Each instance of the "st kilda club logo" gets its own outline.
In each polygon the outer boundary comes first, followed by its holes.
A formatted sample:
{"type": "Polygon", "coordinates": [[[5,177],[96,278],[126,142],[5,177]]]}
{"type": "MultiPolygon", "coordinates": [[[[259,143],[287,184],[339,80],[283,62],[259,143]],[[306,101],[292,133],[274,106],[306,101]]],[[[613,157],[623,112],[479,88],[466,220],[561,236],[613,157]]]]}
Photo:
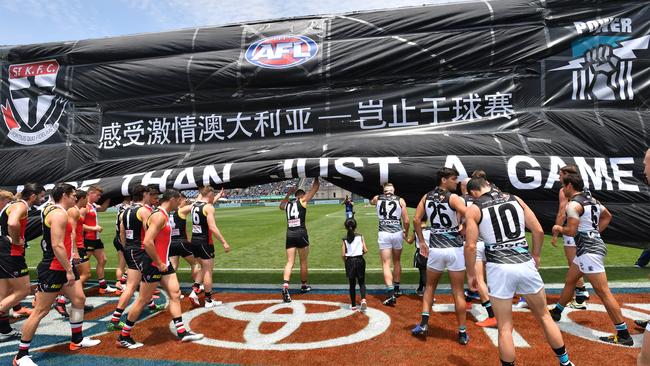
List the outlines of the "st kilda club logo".
{"type": "Polygon", "coordinates": [[[307,36],[301,35],[279,35],[259,40],[251,44],[246,50],[245,57],[248,62],[259,67],[269,69],[284,69],[300,65],[305,63],[318,54],[318,46],[316,42],[307,36]]]}
{"type": "Polygon", "coordinates": [[[9,65],[6,83],[8,89],[6,94],[3,93],[0,102],[0,108],[2,121],[8,132],[8,137],[13,141],[22,145],[34,145],[45,141],[58,130],[60,121],[64,113],[67,100],[59,96],[55,95],[56,79],[61,67],[56,60],[38,62],[9,65]]]}

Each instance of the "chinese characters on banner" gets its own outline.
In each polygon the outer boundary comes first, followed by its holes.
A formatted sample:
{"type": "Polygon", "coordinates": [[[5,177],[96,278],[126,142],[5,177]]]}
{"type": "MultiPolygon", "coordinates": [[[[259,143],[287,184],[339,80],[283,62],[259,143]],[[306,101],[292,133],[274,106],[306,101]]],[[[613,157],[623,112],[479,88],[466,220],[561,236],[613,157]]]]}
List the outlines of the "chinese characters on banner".
{"type": "Polygon", "coordinates": [[[512,102],[512,94],[498,92],[482,95],[475,93],[452,98],[441,97],[414,99],[401,98],[398,102],[391,104],[382,99],[370,99],[358,102],[356,111],[348,114],[333,114],[322,111],[317,112],[308,107],[269,110],[247,114],[240,112],[229,115],[216,114],[167,117],[159,117],[126,122],[112,122],[102,127],[99,142],[99,149],[113,149],[132,146],[205,143],[250,138],[261,138],[313,133],[318,121],[343,121],[362,130],[416,126],[420,125],[502,118],[511,119],[514,113],[512,102]]]}

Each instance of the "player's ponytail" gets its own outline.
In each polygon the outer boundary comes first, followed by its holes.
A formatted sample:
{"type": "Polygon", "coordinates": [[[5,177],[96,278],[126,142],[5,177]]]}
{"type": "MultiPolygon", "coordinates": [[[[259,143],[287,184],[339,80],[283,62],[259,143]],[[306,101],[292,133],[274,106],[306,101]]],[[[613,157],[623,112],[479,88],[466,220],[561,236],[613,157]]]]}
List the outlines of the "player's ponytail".
{"type": "Polygon", "coordinates": [[[355,236],[355,231],[357,226],[357,222],[354,218],[350,218],[345,221],[344,225],[347,230],[347,233],[346,240],[350,243],[354,240],[355,236]]]}

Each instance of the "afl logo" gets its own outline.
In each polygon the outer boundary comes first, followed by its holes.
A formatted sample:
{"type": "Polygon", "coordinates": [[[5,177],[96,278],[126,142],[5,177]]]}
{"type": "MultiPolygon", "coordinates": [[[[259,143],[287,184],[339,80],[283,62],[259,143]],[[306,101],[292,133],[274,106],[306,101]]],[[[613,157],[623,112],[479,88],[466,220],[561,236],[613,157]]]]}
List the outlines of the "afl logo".
{"type": "Polygon", "coordinates": [[[263,68],[276,69],[285,69],[305,63],[316,55],[318,51],[318,46],[316,42],[307,36],[297,35],[280,35],[263,39],[255,42],[249,46],[245,54],[246,60],[252,64],[263,68]]]}

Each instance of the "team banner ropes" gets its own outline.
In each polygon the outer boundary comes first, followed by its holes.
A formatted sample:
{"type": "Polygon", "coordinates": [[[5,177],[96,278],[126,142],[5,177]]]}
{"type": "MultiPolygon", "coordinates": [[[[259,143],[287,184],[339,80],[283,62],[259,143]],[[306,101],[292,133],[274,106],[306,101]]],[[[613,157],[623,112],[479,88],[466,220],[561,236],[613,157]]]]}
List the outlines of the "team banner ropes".
{"type": "Polygon", "coordinates": [[[463,178],[476,169],[484,169],[492,183],[527,200],[549,232],[557,211],[559,167],[575,163],[593,194],[611,210],[615,218],[604,236],[611,243],[641,247],[650,231],[650,203],[643,175],[643,159],[650,133],[650,5],[647,1],[502,0],[469,2],[337,15],[314,16],[101,39],[7,47],[0,49],[0,150],[2,158],[0,186],[14,191],[30,180],[45,184],[66,181],[81,187],[99,183],[109,198],[128,194],[129,188],[139,183],[167,188],[189,189],[202,185],[240,187],[293,178],[318,176],[366,197],[377,194],[386,180],[393,183],[411,207],[434,185],[435,170],[443,166],[456,167],[463,178]]]}

